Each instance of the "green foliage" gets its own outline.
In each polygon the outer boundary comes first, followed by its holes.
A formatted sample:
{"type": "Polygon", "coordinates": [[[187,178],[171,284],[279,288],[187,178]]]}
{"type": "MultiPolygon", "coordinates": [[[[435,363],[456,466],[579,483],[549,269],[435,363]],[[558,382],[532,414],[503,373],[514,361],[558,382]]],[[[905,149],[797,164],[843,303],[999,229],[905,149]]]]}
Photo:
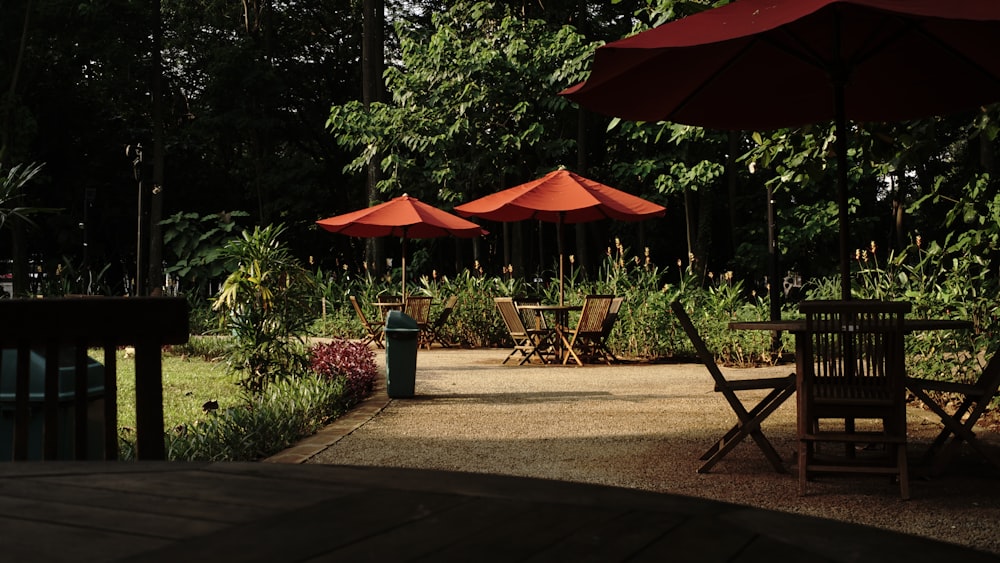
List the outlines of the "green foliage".
{"type": "Polygon", "coordinates": [[[330,420],[344,412],[342,404],[343,379],[332,380],[309,375],[297,378],[272,382],[265,391],[244,398],[243,402],[231,407],[208,411],[205,415],[188,423],[174,427],[166,436],[167,456],[169,460],[203,461],[253,461],[276,453],[292,445],[298,440],[313,433],[330,420]]]}
{"type": "MultiPolygon", "coordinates": [[[[163,394],[164,402],[163,408],[165,428],[170,429],[186,424],[203,417],[203,405],[210,401],[217,401],[222,409],[239,404],[240,400],[238,390],[224,363],[202,359],[201,354],[186,352],[184,347],[175,347],[162,357],[163,394]]],[[[134,361],[125,355],[125,351],[118,351],[118,422],[128,439],[134,440],[135,416],[135,382],[134,361]]],[[[192,346],[204,349],[211,344],[204,339],[192,339],[192,346]]]]}
{"type": "Polygon", "coordinates": [[[221,336],[192,334],[186,344],[175,345],[170,348],[170,354],[184,358],[197,358],[209,362],[223,362],[230,353],[234,345],[233,337],[221,336]]]}
{"type": "Polygon", "coordinates": [[[21,205],[25,197],[23,189],[42,170],[43,164],[19,164],[4,170],[2,161],[0,161],[0,231],[6,226],[8,221],[21,221],[30,225],[34,225],[31,217],[36,214],[53,210],[48,210],[36,207],[21,205]]]}
{"type": "Polygon", "coordinates": [[[327,124],[341,146],[358,153],[346,170],[360,173],[376,157],[385,175],[377,188],[384,193],[408,192],[430,202],[465,199],[501,186],[505,176],[520,177],[525,171],[550,169],[554,163],[572,155],[572,141],[560,135],[561,125],[557,109],[568,109],[568,102],[556,94],[582,75],[584,54],[589,51],[581,36],[570,27],[555,28],[542,21],[518,17],[507,4],[472,1],[455,2],[444,12],[433,14],[431,30],[402,19],[396,24],[400,43],[400,64],[385,70],[386,89],[392,94],[392,103],[364,105],[355,101],[333,106],[327,124]],[[413,194],[416,186],[425,186],[423,193],[413,194]],[[483,186],[478,190],[470,190],[470,186],[483,186]]]}
{"type": "Polygon", "coordinates": [[[167,251],[170,265],[163,270],[165,274],[178,278],[184,293],[205,297],[209,295],[211,282],[220,278],[235,267],[223,258],[225,245],[237,235],[235,218],[248,216],[246,212],[235,211],[201,216],[196,213],[179,212],[161,222],[164,246],[167,251]]]}
{"type": "Polygon", "coordinates": [[[262,393],[274,380],[301,375],[308,367],[304,340],[313,317],[311,310],[315,289],[314,281],[279,239],[285,228],[280,226],[256,227],[253,232],[244,231],[241,238],[227,244],[224,255],[239,264],[226,279],[214,307],[219,313],[223,329],[230,331],[236,342],[230,358],[230,366],[241,374],[239,383],[252,393],[262,393]]]}

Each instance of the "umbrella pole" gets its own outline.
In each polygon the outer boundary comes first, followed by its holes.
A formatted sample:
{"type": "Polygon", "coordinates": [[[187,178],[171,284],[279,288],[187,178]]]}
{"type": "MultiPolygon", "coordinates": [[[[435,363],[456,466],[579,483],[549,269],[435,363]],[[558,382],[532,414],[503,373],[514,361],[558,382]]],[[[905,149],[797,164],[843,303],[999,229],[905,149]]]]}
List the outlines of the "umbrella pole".
{"type": "Polygon", "coordinates": [[[402,287],[401,298],[405,311],[406,295],[406,266],[407,244],[407,238],[404,231],[401,247],[402,251],[401,264],[402,287]]]}
{"type": "Polygon", "coordinates": [[[563,228],[564,212],[559,212],[557,224],[557,238],[559,257],[559,272],[560,284],[559,305],[562,306],[564,305],[564,251],[564,239],[563,228]]]}
{"type": "Polygon", "coordinates": [[[835,122],[835,148],[837,155],[837,182],[840,258],[841,293],[843,300],[851,300],[851,293],[850,265],[848,249],[849,240],[848,223],[848,163],[846,131],[846,115],[844,97],[844,85],[842,81],[835,79],[834,95],[836,107],[835,122]]]}

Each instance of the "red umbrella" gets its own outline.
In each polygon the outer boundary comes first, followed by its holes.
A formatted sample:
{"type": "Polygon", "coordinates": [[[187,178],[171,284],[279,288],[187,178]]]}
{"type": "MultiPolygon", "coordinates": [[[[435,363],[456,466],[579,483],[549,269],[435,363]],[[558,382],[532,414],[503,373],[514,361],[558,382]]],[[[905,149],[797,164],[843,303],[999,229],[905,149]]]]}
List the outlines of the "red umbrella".
{"type": "Polygon", "coordinates": [[[845,299],[850,297],[847,214],[846,120],[885,121],[908,119],[975,108],[1000,98],[1000,2],[993,0],[739,0],[597,48],[590,78],[561,94],[594,111],[631,120],[670,121],[713,128],[766,130],[832,119],[836,122],[842,289],[845,299]]]}
{"type": "Polygon", "coordinates": [[[563,274],[563,240],[562,225],[566,223],[579,223],[608,218],[626,221],[634,221],[663,216],[666,210],[660,205],[583,177],[564,169],[558,169],[540,178],[455,207],[455,211],[464,216],[474,216],[493,221],[510,222],[531,219],[557,223],[557,227],[560,267],[560,305],[564,299],[563,274]]]}
{"type": "Polygon", "coordinates": [[[387,202],[364,209],[316,221],[318,225],[328,231],[356,237],[366,237],[399,236],[402,240],[402,275],[403,289],[402,296],[405,301],[406,294],[406,243],[409,238],[435,238],[449,235],[462,238],[470,238],[489,233],[474,223],[451,214],[404,194],[387,202]]]}

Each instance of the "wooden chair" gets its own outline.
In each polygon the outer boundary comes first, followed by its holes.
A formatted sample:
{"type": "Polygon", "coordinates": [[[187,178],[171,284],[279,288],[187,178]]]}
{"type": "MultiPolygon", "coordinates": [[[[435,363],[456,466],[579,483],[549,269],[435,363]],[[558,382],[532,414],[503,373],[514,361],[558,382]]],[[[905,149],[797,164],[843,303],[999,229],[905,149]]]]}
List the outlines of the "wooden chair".
{"type": "Polygon", "coordinates": [[[406,315],[414,319],[417,323],[419,328],[424,331],[428,328],[430,321],[430,313],[432,301],[432,297],[428,296],[407,296],[403,310],[406,315]]]}
{"type": "Polygon", "coordinates": [[[1000,388],[1000,353],[994,353],[975,383],[962,383],[950,381],[942,381],[907,377],[907,388],[940,418],[944,427],[929,448],[922,460],[926,463],[933,463],[929,473],[935,475],[940,474],[957,451],[963,441],[999,469],[1000,463],[995,455],[985,449],[973,430],[977,422],[987,409],[1000,388]],[[947,397],[958,395],[962,400],[955,412],[950,414],[944,409],[944,400],[931,398],[931,392],[947,397]]]}
{"type": "Polygon", "coordinates": [[[575,328],[565,331],[563,335],[565,349],[562,363],[566,365],[571,357],[581,367],[584,363],[581,357],[591,360],[595,359],[600,346],[599,342],[607,315],[614,297],[610,295],[589,295],[584,297],[584,301],[578,322],[575,328]]]}
{"type": "Polygon", "coordinates": [[[909,303],[862,300],[845,301],[807,301],[800,304],[800,310],[806,317],[806,332],[796,337],[806,339],[800,348],[803,356],[797,359],[798,388],[799,494],[806,494],[806,482],[816,473],[871,473],[892,475],[898,479],[902,498],[909,498],[906,440],[904,336],[903,320],[910,307],[909,303]],[[864,428],[857,429],[857,421],[865,421],[864,428]]]}
{"type": "Polygon", "coordinates": [[[547,363],[538,348],[547,343],[550,331],[546,329],[527,328],[512,298],[499,297],[494,300],[514,345],[512,350],[501,364],[505,364],[516,354],[521,353],[519,366],[531,361],[532,356],[536,356],[542,363],[547,363]]]}
{"type": "Polygon", "coordinates": [[[617,320],[624,297],[615,297],[612,301],[602,327],[601,335],[598,340],[598,352],[604,360],[609,363],[619,361],[611,351],[607,345],[607,340],[617,320]]]}
{"type": "Polygon", "coordinates": [[[351,295],[349,299],[362,325],[365,329],[367,333],[361,343],[367,345],[373,343],[379,348],[384,348],[383,340],[384,332],[384,326],[380,324],[371,323],[363,311],[355,296],[351,295]]]}
{"type": "Polygon", "coordinates": [[[442,309],[436,318],[433,323],[428,324],[427,330],[421,333],[421,345],[425,346],[428,350],[435,341],[443,347],[448,348],[452,344],[443,336],[442,331],[456,305],[458,298],[456,295],[452,295],[445,302],[442,309]]]}
{"type": "Polygon", "coordinates": [[[9,388],[10,405],[3,415],[8,434],[0,439],[0,444],[10,443],[10,452],[4,461],[72,459],[81,460],[119,460],[118,390],[119,378],[118,348],[132,346],[134,360],[135,456],[138,461],[166,459],[161,354],[163,345],[186,343],[189,336],[189,306],[185,298],[159,297],[76,297],[35,299],[0,299],[0,349],[4,358],[0,363],[0,386],[9,388]],[[102,364],[90,359],[88,353],[99,348],[102,364]],[[41,378],[33,372],[38,364],[42,368],[41,378]]]}
{"type": "Polygon", "coordinates": [[[796,389],[795,373],[782,377],[773,377],[750,379],[727,379],[717,364],[714,356],[698,333],[690,318],[679,301],[672,301],[671,308],[691,341],[699,357],[708,370],[715,383],[714,390],[722,394],[737,417],[737,423],[733,426],[699,458],[705,462],[697,471],[705,474],[719,461],[748,436],[753,439],[776,471],[782,473],[787,472],[778,453],[761,431],[761,423],[793,394],[796,389]],[[760,391],[768,389],[767,395],[749,409],[737,393],[748,391],[760,391]]]}

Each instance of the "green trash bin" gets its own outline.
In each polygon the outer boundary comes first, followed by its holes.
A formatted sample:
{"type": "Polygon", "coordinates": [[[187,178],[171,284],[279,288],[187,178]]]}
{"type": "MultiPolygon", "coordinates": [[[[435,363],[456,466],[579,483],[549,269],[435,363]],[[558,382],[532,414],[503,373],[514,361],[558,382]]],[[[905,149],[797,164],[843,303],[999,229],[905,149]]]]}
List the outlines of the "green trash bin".
{"type": "MultiPolygon", "coordinates": [[[[58,373],[58,434],[57,459],[74,460],[75,392],[75,365],[71,348],[60,353],[58,373]]],[[[103,435],[104,383],[104,365],[88,357],[87,372],[87,458],[93,460],[103,459],[104,449],[103,435]]],[[[16,349],[3,349],[0,364],[0,461],[10,461],[13,455],[13,427],[16,404],[15,395],[16,349]]],[[[28,460],[41,460],[44,422],[43,406],[45,398],[44,389],[46,360],[43,354],[33,350],[30,352],[29,383],[29,429],[28,460]]]]}
{"type": "Polygon", "coordinates": [[[419,335],[419,328],[417,322],[411,317],[399,311],[390,311],[387,317],[385,326],[387,393],[390,398],[406,398],[414,396],[416,363],[419,335]]]}

